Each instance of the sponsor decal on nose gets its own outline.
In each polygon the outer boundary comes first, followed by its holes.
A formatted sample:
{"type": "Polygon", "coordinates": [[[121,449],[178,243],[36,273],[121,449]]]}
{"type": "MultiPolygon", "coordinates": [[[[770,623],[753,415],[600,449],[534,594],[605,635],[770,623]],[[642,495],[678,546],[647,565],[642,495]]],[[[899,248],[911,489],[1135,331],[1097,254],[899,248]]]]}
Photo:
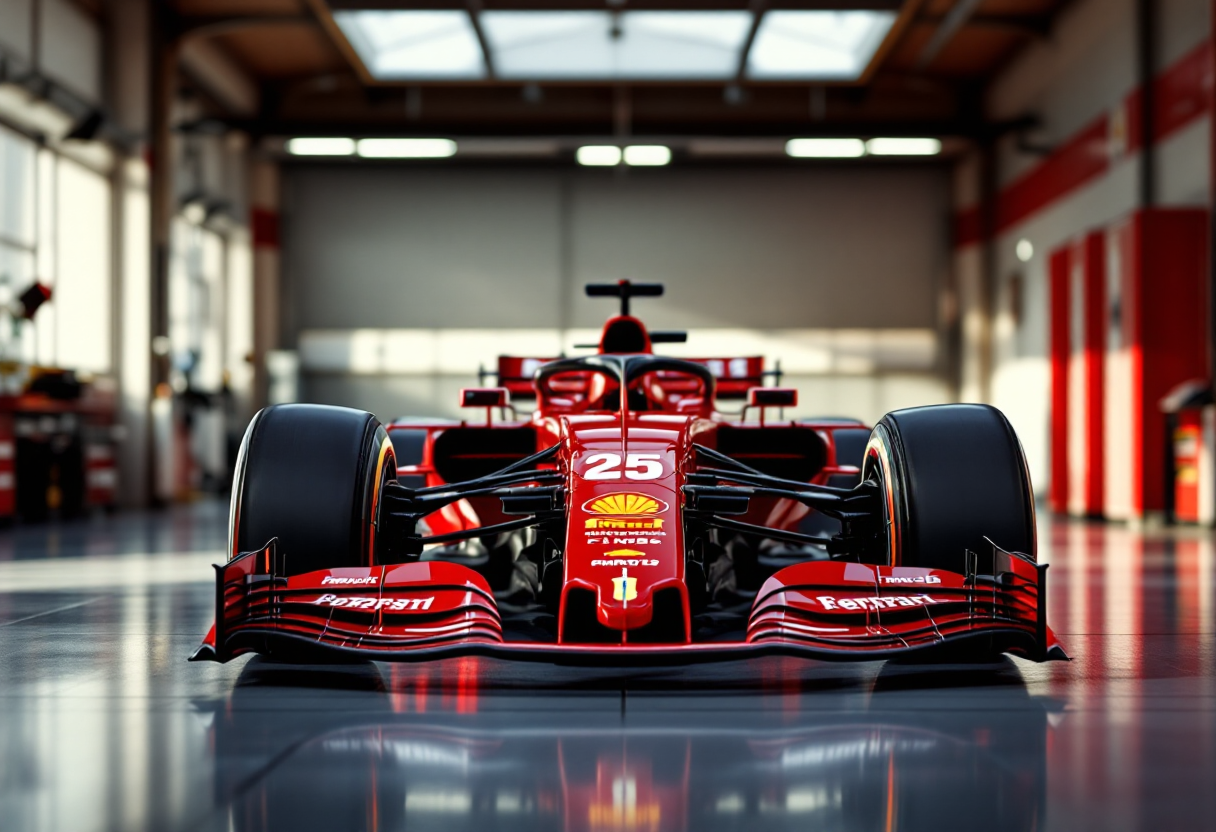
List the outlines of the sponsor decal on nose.
{"type": "Polygon", "coordinates": [[[645,557],[644,553],[638,551],[625,548],[606,551],[603,555],[614,558],[624,558],[645,557]]]}
{"type": "Polygon", "coordinates": [[[621,576],[612,579],[614,590],[614,600],[620,601],[624,604],[637,598],[637,579],[628,576],[627,568],[622,568],[621,576]]]}
{"type": "Polygon", "coordinates": [[[591,560],[591,566],[625,567],[658,566],[660,562],[658,559],[647,557],[645,553],[629,549],[616,549],[602,553],[609,559],[599,558],[591,560]]]}
{"type": "Polygon", "coordinates": [[[658,530],[663,528],[663,518],[656,516],[669,510],[667,503],[651,496],[634,492],[618,492],[597,497],[585,502],[582,507],[585,512],[595,516],[585,519],[585,528],[589,530],[597,529],[612,530],[658,530]]]}
{"type": "Polygon", "coordinates": [[[661,513],[666,511],[668,507],[666,503],[648,495],[631,492],[619,492],[594,498],[584,503],[583,509],[591,514],[617,516],[647,516],[661,513]]]}

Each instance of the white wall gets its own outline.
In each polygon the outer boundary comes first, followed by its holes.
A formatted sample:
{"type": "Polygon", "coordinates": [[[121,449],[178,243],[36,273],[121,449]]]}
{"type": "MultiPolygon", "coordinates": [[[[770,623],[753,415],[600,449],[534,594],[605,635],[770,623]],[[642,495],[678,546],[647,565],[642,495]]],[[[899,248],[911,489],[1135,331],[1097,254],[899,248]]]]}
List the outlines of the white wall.
{"type": "Polygon", "coordinates": [[[543,356],[589,339],[614,308],[612,301],[586,299],[582,285],[625,278],[666,283],[665,298],[635,300],[635,310],[654,328],[690,328],[690,344],[671,353],[708,355],[762,349],[771,359],[785,357],[792,381],[803,389],[802,413],[854,414],[873,420],[889,409],[946,400],[950,390],[937,373],[938,294],[949,263],[949,175],[940,165],[597,171],[550,168],[450,168],[346,165],[295,165],[284,170],[284,343],[304,346],[306,398],[364,407],[384,416],[452,414],[458,388],[468,385],[479,361],[491,366],[497,354],[532,347],[543,356]],[[399,361],[380,357],[396,345],[417,344],[399,361]],[[424,367],[419,357],[423,349],[443,353],[424,367]],[[363,346],[377,354],[360,365],[363,346]]]}
{"type": "Polygon", "coordinates": [[[325,327],[505,327],[596,326],[603,320],[604,303],[583,298],[583,283],[627,278],[666,282],[668,296],[639,306],[666,326],[841,327],[933,327],[936,323],[936,292],[948,262],[949,178],[941,167],[774,168],[753,170],[671,169],[643,171],[480,170],[337,165],[289,167],[284,180],[285,284],[291,293],[288,338],[299,329],[325,327]]]}

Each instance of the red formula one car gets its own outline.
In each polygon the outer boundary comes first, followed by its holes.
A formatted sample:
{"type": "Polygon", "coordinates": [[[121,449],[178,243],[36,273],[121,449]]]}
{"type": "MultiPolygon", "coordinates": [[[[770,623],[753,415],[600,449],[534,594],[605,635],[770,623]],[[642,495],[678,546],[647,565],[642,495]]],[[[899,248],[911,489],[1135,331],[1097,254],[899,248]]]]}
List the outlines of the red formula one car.
{"type": "Polygon", "coordinates": [[[901,656],[982,657],[1005,652],[1035,660],[1067,658],[1045,621],[1046,567],[1037,563],[1033,495],[1018,438],[1000,411],[983,405],[943,405],[890,412],[872,431],[856,420],[827,419],[796,422],[780,418],[780,408],[795,404],[795,390],[766,386],[762,358],[678,359],[654,355],[653,344],[683,339],[683,333],[652,333],[628,311],[631,297],[661,294],[659,284],[589,285],[589,295],[619,297],[622,313],[608,321],[593,355],[552,360],[500,357],[499,387],[462,390],[462,404],[479,409],[475,421],[381,424],[369,412],[315,405],[277,405],[259,412],[246,431],[233,483],[228,563],[217,567],[216,623],[193,659],[222,661],[249,652],[322,660],[339,655],[412,662],[467,654],[587,665],[666,665],[779,654],[821,659],[877,659],[901,656]],[[512,399],[535,398],[532,416],[506,418],[512,399]],[[747,403],[737,414],[718,409],[733,398],[747,403]]]}

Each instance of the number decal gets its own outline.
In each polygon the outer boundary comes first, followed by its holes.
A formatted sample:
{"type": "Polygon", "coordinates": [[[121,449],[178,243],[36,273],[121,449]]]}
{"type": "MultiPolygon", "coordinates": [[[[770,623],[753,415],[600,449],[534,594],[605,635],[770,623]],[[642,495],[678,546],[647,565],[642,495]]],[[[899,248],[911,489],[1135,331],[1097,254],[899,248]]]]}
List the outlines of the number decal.
{"type": "MultiPolygon", "coordinates": [[[[636,481],[645,481],[659,479],[663,474],[663,467],[660,453],[630,453],[624,461],[624,477],[636,481]]],[[[620,454],[612,453],[595,453],[586,458],[587,467],[582,475],[584,479],[596,481],[618,481],[622,479],[622,458],[620,454]]]]}
{"type": "Polygon", "coordinates": [[[658,479],[662,476],[663,468],[660,454],[628,454],[625,474],[628,479],[639,481],[658,479]]]}
{"type": "Polygon", "coordinates": [[[588,457],[586,461],[589,467],[583,472],[583,478],[589,480],[621,480],[619,469],[621,462],[621,455],[612,453],[598,453],[588,457]]]}

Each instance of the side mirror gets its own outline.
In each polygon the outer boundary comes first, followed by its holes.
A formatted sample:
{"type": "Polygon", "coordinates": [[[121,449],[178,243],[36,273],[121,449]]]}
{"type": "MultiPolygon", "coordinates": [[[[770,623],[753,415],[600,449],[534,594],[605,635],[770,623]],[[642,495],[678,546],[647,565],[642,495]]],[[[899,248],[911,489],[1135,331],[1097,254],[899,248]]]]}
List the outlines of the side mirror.
{"type": "Polygon", "coordinates": [[[461,401],[461,407],[476,408],[485,408],[487,428],[492,425],[492,416],[494,408],[506,409],[510,408],[515,413],[510,403],[510,394],[508,389],[504,387],[495,387],[491,388],[463,388],[460,395],[461,401]]]}
{"type": "Polygon", "coordinates": [[[748,389],[748,407],[792,407],[797,405],[798,396],[795,388],[766,387],[753,387],[748,389]]]}
{"type": "Polygon", "coordinates": [[[797,402],[797,390],[793,388],[767,387],[750,387],[748,391],[748,405],[743,409],[745,415],[747,408],[758,408],[760,412],[760,426],[764,427],[766,409],[772,407],[782,408],[795,406],[797,402]]]}
{"type": "Polygon", "coordinates": [[[461,398],[460,407],[481,407],[490,408],[510,406],[510,395],[508,389],[504,387],[495,387],[491,388],[463,388],[460,394],[461,398]]]}

